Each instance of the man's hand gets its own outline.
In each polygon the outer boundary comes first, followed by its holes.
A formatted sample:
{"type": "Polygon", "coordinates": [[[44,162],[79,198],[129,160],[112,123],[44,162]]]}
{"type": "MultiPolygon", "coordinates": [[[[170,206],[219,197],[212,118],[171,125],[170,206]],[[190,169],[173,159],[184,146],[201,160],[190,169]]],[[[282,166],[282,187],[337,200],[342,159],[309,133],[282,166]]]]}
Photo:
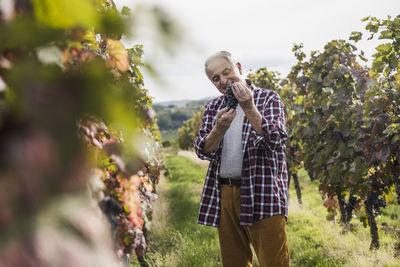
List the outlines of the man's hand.
{"type": "Polygon", "coordinates": [[[227,110],[227,106],[219,111],[216,117],[216,123],[215,125],[208,136],[207,136],[205,140],[204,151],[205,154],[209,154],[211,152],[216,150],[226,132],[237,113],[237,109],[232,109],[228,111],[227,110]]]}
{"type": "Polygon", "coordinates": [[[254,103],[253,93],[245,82],[235,82],[232,89],[233,93],[238,101],[243,110],[251,125],[258,135],[264,136],[261,125],[262,123],[262,117],[260,113],[256,107],[254,103]]]}
{"type": "Polygon", "coordinates": [[[252,92],[246,83],[242,82],[236,82],[234,83],[233,84],[233,90],[232,88],[233,93],[238,101],[240,106],[241,106],[244,111],[253,109],[254,107],[253,93],[252,92]]]}
{"type": "Polygon", "coordinates": [[[222,133],[224,134],[229,127],[230,125],[237,113],[237,111],[236,109],[232,109],[228,111],[227,112],[228,108],[226,107],[225,107],[218,112],[216,119],[216,127],[215,125],[217,131],[222,133]]]}

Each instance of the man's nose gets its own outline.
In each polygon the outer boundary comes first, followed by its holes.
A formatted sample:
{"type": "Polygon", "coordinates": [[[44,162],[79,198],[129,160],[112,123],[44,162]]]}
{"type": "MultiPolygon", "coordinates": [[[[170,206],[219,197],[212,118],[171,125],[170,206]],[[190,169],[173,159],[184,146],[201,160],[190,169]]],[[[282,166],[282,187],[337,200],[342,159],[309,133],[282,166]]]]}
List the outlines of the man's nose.
{"type": "Polygon", "coordinates": [[[222,85],[226,87],[230,84],[230,80],[224,77],[221,77],[221,81],[220,79],[221,85],[222,85]]]}

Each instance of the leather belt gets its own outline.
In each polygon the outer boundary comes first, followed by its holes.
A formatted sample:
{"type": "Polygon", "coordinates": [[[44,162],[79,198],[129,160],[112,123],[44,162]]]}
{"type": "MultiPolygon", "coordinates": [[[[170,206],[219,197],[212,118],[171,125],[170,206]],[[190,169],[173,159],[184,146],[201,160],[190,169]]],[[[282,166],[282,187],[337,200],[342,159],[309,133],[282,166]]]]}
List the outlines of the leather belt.
{"type": "Polygon", "coordinates": [[[224,184],[232,185],[236,186],[240,186],[241,184],[241,179],[239,178],[225,178],[219,177],[219,180],[221,185],[224,184]]]}

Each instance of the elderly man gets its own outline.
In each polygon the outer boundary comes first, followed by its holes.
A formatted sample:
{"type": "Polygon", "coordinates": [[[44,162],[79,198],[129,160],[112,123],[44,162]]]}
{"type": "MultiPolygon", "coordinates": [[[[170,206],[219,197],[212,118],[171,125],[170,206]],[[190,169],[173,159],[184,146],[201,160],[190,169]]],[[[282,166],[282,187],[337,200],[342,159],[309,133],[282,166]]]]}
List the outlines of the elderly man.
{"type": "Polygon", "coordinates": [[[284,266],[289,266],[289,253],[286,235],[287,207],[287,172],[285,151],[287,138],[284,106],[279,95],[275,91],[256,87],[251,80],[244,78],[241,64],[233,59],[230,53],[225,51],[221,51],[207,58],[205,65],[205,70],[208,77],[214,85],[223,95],[213,99],[206,105],[201,125],[194,143],[195,151],[199,158],[210,161],[201,199],[198,223],[217,227],[218,231],[223,266],[230,267],[252,266],[252,260],[253,256],[250,243],[253,247],[261,267],[269,266],[273,267],[284,266]],[[227,110],[225,97],[227,87],[233,84],[233,93],[239,104],[236,109],[227,110]]]}

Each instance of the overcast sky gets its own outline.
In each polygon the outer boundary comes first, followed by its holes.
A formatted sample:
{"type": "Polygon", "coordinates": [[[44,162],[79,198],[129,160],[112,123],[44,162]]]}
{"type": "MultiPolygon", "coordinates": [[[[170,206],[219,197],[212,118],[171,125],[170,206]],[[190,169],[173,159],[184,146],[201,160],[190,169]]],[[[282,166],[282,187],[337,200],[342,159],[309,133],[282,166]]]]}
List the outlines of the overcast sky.
{"type": "MultiPolygon", "coordinates": [[[[304,43],[304,51],[321,50],[326,43],[334,39],[347,39],[352,31],[362,31],[367,23],[362,23],[361,19],[370,15],[385,19],[389,14],[393,17],[400,14],[400,0],[337,0],[333,1],[317,0],[249,0],[245,1],[229,0],[205,0],[201,1],[167,0],[152,1],[148,0],[115,0],[116,4],[121,8],[124,4],[132,8],[138,3],[150,4],[155,3],[163,8],[181,25],[184,40],[176,49],[178,53],[174,56],[158,51],[159,44],[143,30],[132,40],[124,40],[128,46],[138,42],[144,44],[144,60],[151,61],[158,71],[164,83],[159,83],[145,72],[145,86],[149,91],[155,102],[174,100],[195,99],[219,95],[217,89],[213,86],[204,73],[204,62],[207,56],[219,50],[228,50],[241,62],[246,71],[255,70],[262,67],[281,72],[282,76],[286,76],[296,61],[291,50],[294,44],[304,43]]],[[[356,46],[364,50],[368,56],[372,54],[377,41],[363,41],[356,46]]]]}

